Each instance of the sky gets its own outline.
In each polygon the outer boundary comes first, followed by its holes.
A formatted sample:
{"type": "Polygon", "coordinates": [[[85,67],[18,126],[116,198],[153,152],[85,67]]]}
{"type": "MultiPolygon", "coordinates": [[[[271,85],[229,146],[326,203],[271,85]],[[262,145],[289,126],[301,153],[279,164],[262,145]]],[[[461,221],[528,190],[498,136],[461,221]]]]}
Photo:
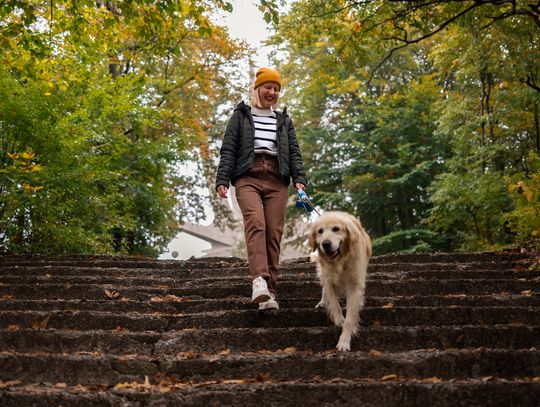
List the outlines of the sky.
{"type": "Polygon", "coordinates": [[[243,39],[251,46],[259,50],[254,57],[255,62],[260,66],[266,66],[269,64],[268,57],[268,48],[262,46],[262,42],[268,37],[270,33],[267,29],[267,23],[264,21],[262,12],[258,8],[259,0],[231,0],[233,7],[233,13],[224,13],[224,23],[227,26],[232,37],[243,39]]]}
{"type": "MultiPolygon", "coordinates": [[[[234,38],[244,39],[250,46],[259,50],[253,57],[254,61],[260,67],[269,65],[268,55],[269,51],[267,47],[262,47],[262,42],[268,37],[270,33],[267,29],[267,23],[263,20],[263,15],[258,8],[259,0],[232,0],[233,12],[229,13],[225,12],[217,18],[229,29],[230,35],[234,38]]],[[[167,250],[159,256],[159,259],[169,259],[184,260],[193,257],[201,257],[205,255],[203,250],[207,250],[211,248],[210,243],[190,235],[184,232],[180,232],[169,244],[167,250]],[[176,258],[172,254],[177,254],[176,258]]]]}

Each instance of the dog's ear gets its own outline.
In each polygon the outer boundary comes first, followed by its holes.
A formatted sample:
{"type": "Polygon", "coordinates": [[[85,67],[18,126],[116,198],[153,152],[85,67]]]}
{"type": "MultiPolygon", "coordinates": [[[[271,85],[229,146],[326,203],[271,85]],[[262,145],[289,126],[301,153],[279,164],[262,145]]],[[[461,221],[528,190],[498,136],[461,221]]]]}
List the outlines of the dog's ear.
{"type": "Polygon", "coordinates": [[[362,227],[359,221],[355,218],[351,216],[348,221],[346,225],[348,235],[350,244],[353,244],[359,241],[361,237],[362,229],[362,227]]]}
{"type": "Polygon", "coordinates": [[[312,225],[314,224],[310,225],[308,235],[308,245],[311,250],[311,251],[315,251],[317,245],[316,240],[316,229],[314,225],[312,225]]]}

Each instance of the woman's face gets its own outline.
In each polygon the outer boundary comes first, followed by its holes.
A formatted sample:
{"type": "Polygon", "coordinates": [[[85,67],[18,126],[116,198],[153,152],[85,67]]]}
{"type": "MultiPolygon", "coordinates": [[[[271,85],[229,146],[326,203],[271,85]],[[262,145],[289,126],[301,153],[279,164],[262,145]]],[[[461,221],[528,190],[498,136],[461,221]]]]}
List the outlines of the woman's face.
{"type": "Polygon", "coordinates": [[[258,89],[259,95],[259,99],[263,109],[267,109],[271,108],[277,101],[279,95],[280,89],[279,84],[272,82],[268,82],[261,85],[258,89]]]}

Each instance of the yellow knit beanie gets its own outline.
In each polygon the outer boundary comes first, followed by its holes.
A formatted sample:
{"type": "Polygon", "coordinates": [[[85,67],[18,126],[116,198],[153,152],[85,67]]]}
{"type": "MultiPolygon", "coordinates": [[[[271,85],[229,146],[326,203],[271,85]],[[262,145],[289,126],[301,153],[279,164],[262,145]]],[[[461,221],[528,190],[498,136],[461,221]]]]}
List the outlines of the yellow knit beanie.
{"type": "Polygon", "coordinates": [[[267,82],[273,82],[278,84],[281,90],[281,77],[278,71],[270,68],[263,67],[257,71],[254,86],[255,89],[267,82]]]}

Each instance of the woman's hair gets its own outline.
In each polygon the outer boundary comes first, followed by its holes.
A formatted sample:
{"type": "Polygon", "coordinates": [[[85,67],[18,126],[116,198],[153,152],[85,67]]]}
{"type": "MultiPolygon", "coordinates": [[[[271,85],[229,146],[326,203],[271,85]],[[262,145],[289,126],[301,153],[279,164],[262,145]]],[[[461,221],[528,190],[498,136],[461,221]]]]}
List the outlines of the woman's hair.
{"type": "MultiPolygon", "coordinates": [[[[250,95],[249,93],[251,104],[252,106],[257,108],[264,109],[260,101],[259,93],[258,88],[254,88],[255,82],[254,80],[250,88],[250,95]]],[[[279,93],[276,100],[276,101],[272,108],[275,109],[279,102],[279,93]]]]}

